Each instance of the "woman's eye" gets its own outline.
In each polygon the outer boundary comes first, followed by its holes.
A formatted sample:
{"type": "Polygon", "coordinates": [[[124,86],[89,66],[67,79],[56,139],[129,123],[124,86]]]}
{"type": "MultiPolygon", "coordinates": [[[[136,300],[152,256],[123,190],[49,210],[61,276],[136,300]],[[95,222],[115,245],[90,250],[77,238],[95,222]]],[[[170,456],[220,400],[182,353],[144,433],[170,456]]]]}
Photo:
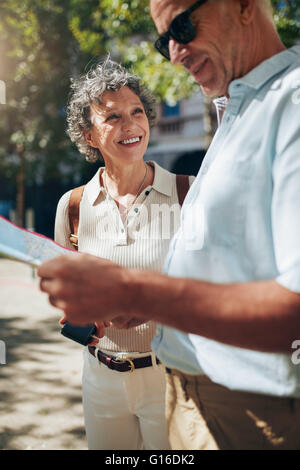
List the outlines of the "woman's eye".
{"type": "Polygon", "coordinates": [[[143,113],[143,109],[141,108],[137,108],[134,110],[134,114],[143,113]]]}
{"type": "Polygon", "coordinates": [[[106,120],[107,121],[115,119],[118,119],[119,117],[119,116],[115,114],[111,114],[113,115],[108,116],[106,120]]]}

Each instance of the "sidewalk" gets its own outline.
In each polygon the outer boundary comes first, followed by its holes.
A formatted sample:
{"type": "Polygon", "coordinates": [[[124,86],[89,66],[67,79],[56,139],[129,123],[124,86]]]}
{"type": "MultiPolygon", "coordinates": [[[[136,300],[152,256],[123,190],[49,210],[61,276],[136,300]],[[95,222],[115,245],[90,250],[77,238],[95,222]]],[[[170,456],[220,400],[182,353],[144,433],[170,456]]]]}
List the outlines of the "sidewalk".
{"type": "Polygon", "coordinates": [[[59,311],[50,306],[46,296],[39,291],[37,279],[32,279],[32,269],[21,263],[0,259],[0,339],[6,343],[6,365],[0,365],[0,450],[17,450],[86,449],[81,396],[82,347],[60,335],[60,328],[58,322],[60,315],[59,311]]]}

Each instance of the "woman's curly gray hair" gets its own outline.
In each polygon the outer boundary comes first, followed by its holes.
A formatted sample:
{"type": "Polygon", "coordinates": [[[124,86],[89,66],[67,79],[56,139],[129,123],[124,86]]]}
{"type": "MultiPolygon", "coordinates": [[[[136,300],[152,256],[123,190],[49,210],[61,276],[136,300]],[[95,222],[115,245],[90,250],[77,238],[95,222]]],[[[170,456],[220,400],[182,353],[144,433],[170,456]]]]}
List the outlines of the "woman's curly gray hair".
{"type": "Polygon", "coordinates": [[[86,141],[84,135],[84,131],[91,129],[92,125],[90,118],[90,105],[94,102],[101,105],[101,98],[106,91],[118,91],[124,86],[128,87],[138,96],[142,103],[151,128],[155,125],[157,116],[155,99],[142,83],[139,77],[130,73],[123,67],[119,64],[113,61],[108,57],[104,62],[98,64],[86,74],[77,79],[71,79],[71,95],[67,109],[67,133],[72,141],[76,144],[79,151],[86,156],[86,160],[93,162],[103,158],[99,149],[91,147],[86,141]]]}

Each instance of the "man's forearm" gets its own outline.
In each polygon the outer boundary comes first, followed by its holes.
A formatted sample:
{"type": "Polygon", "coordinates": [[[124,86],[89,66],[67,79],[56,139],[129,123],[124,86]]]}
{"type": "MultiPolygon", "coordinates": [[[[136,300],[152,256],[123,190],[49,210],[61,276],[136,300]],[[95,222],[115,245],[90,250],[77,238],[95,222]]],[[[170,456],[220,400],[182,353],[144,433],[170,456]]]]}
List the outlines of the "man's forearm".
{"type": "Polygon", "coordinates": [[[137,309],[145,319],[151,319],[183,331],[198,334],[221,342],[240,347],[269,352],[289,352],[293,341],[300,338],[300,295],[287,290],[274,281],[266,281],[230,284],[216,284],[194,280],[174,278],[143,271],[133,275],[133,280],[137,309]]]}
{"type": "Polygon", "coordinates": [[[229,284],[218,284],[189,279],[173,278],[154,272],[123,268],[107,260],[83,254],[78,254],[59,257],[46,262],[37,270],[41,280],[41,290],[47,292],[50,302],[56,307],[63,310],[68,320],[76,325],[97,321],[113,320],[123,314],[125,319],[139,318],[144,321],[153,320],[180,330],[196,334],[235,346],[270,352],[289,352],[293,341],[300,338],[300,295],[282,287],[273,280],[256,282],[229,284]]]}

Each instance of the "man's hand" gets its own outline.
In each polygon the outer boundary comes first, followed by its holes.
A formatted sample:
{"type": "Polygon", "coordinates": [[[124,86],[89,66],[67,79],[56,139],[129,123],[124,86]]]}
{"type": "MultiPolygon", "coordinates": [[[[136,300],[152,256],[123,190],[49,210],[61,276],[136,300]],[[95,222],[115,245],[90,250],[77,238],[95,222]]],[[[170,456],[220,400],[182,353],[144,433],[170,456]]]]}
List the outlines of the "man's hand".
{"type": "Polygon", "coordinates": [[[128,316],[128,320],[139,315],[134,310],[135,303],[129,288],[131,276],[130,270],[121,267],[107,260],[84,254],[79,253],[75,256],[71,255],[60,256],[44,263],[38,268],[38,274],[41,278],[40,285],[41,290],[49,295],[49,300],[52,305],[64,311],[67,320],[75,324],[85,324],[94,322],[109,321],[120,315],[120,310],[124,317],[128,316]]]}

